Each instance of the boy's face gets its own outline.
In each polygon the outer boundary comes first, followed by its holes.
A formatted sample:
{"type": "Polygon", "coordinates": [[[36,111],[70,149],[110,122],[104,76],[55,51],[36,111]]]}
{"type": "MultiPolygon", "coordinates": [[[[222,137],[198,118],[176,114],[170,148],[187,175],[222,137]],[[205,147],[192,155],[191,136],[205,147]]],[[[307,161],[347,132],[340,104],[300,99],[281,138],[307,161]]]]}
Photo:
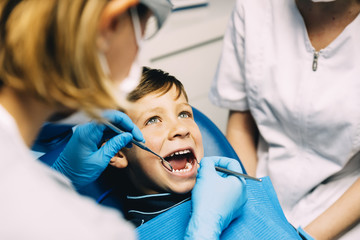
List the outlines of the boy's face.
{"type": "Polygon", "coordinates": [[[131,109],[127,109],[126,112],[142,132],[146,141],[146,145],[152,150],[170,162],[174,170],[171,172],[164,167],[159,158],[154,155],[135,146],[130,149],[122,150],[128,162],[128,170],[130,178],[139,191],[145,194],[150,194],[163,192],[186,193],[192,190],[195,184],[198,165],[196,161],[200,161],[203,156],[203,148],[200,130],[194,120],[191,106],[187,102],[183,94],[176,100],[178,93],[174,85],[167,94],[152,93],[142,98],[131,105],[131,109]]]}

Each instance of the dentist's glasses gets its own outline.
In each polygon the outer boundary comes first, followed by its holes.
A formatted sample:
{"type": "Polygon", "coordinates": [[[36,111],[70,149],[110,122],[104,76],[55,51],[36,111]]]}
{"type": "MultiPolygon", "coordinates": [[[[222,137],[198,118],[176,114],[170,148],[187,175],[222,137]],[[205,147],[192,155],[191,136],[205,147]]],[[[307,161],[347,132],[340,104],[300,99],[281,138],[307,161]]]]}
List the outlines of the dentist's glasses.
{"type": "Polygon", "coordinates": [[[159,28],[159,24],[157,19],[152,13],[145,5],[140,4],[135,7],[130,8],[130,13],[134,29],[136,41],[139,47],[141,46],[143,40],[147,40],[151,38],[158,32],[159,28]]]}

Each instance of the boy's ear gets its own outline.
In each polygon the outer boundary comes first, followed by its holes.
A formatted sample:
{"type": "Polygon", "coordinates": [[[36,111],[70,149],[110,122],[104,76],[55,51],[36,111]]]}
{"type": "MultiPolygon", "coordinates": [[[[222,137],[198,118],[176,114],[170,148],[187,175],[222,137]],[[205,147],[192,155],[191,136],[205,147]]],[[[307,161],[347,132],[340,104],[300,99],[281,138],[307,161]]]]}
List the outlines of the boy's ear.
{"type": "Polygon", "coordinates": [[[117,168],[126,168],[128,165],[128,161],[126,155],[121,151],[120,151],[111,159],[109,164],[117,168]]]}

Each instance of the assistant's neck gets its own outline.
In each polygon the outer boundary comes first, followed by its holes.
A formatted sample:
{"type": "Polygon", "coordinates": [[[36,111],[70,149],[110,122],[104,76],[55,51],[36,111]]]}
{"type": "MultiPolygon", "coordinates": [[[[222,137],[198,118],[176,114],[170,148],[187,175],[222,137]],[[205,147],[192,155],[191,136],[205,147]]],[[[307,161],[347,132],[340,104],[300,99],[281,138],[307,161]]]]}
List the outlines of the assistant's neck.
{"type": "Polygon", "coordinates": [[[39,131],[39,130],[42,125],[54,112],[54,110],[40,101],[35,99],[27,94],[19,92],[11,88],[3,87],[0,91],[0,103],[9,113],[15,120],[18,127],[20,133],[23,139],[27,146],[31,147],[32,144],[39,131]]]}
{"type": "Polygon", "coordinates": [[[314,48],[318,50],[322,49],[329,45],[358,15],[360,11],[360,0],[339,0],[332,2],[325,2],[315,3],[310,0],[295,0],[298,9],[304,20],[310,40],[314,48]]]}

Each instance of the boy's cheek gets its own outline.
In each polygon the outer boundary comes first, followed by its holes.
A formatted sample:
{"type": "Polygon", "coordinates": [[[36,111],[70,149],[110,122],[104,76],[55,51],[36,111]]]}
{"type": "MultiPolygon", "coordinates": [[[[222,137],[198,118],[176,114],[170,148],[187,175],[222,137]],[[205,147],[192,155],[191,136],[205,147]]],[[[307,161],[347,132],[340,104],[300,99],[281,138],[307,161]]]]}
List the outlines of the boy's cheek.
{"type": "Polygon", "coordinates": [[[204,156],[204,155],[202,151],[197,157],[196,161],[197,161],[198,164],[197,165],[199,168],[199,165],[202,160],[204,156]]]}

